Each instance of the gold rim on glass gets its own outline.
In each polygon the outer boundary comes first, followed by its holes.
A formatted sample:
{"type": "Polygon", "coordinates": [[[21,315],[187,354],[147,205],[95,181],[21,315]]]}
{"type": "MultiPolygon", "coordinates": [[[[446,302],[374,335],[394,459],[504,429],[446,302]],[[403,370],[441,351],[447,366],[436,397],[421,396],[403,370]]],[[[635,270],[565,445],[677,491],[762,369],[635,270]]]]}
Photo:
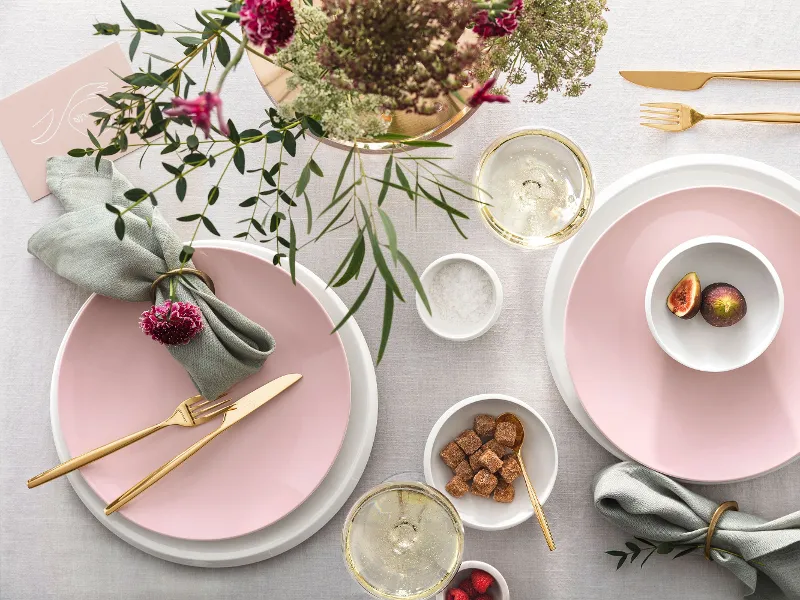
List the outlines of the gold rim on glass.
{"type": "Polygon", "coordinates": [[[388,595],[377,588],[360,575],[351,555],[350,540],[350,533],[356,516],[364,505],[387,491],[394,490],[409,490],[417,492],[428,497],[439,504],[448,514],[452,520],[454,530],[457,536],[457,556],[452,569],[444,575],[436,585],[414,595],[403,596],[401,600],[421,600],[431,598],[446,588],[458,572],[462,563],[464,547],[464,528],[463,523],[456,509],[449,499],[436,489],[418,481],[394,481],[391,477],[388,481],[373,488],[358,499],[348,513],[342,531],[342,550],[345,563],[350,574],[361,587],[374,597],[386,600],[399,600],[396,596],[388,595]]]}
{"type": "Polygon", "coordinates": [[[477,165],[474,177],[474,196],[478,203],[479,213],[483,221],[492,232],[505,242],[515,247],[525,249],[538,249],[552,247],[565,241],[574,236],[588,218],[593,207],[595,186],[590,165],[582,150],[569,138],[555,130],[540,127],[538,128],[522,128],[495,140],[483,153],[477,165]],[[567,148],[575,158],[580,168],[582,183],[582,193],[578,208],[570,221],[561,230],[546,236],[524,236],[509,230],[492,213],[492,200],[486,191],[479,189],[485,163],[505,144],[522,136],[542,136],[555,140],[567,148]]]}

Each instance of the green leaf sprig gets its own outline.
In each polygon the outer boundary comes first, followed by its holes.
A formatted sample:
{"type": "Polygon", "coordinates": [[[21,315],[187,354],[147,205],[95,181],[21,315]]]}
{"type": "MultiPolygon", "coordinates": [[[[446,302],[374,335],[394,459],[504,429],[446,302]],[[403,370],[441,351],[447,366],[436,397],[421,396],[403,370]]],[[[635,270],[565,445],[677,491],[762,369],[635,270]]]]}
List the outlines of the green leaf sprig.
{"type": "MultiPolygon", "coordinates": [[[[618,559],[616,569],[620,569],[626,564],[633,564],[642,554],[644,557],[640,564],[640,568],[655,554],[667,556],[675,552],[672,556],[672,560],[686,556],[704,548],[704,545],[692,544],[675,544],[667,542],[656,542],[634,536],[635,541],[629,541],[625,543],[627,550],[610,550],[605,553],[618,559]],[[641,546],[635,542],[642,544],[641,546]]],[[[741,555],[721,548],[712,547],[712,550],[738,557],[745,560],[741,555]]],[[[751,561],[755,564],[760,564],[755,561],[751,561]]]]}

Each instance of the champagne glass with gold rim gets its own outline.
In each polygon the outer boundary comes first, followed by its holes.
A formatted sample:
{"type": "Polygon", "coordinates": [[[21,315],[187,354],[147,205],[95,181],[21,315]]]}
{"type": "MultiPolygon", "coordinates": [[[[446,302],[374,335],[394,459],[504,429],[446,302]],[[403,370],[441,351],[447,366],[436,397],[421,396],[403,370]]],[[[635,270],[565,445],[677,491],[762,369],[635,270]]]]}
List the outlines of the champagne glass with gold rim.
{"type": "Polygon", "coordinates": [[[474,177],[475,193],[481,218],[490,230],[506,243],[521,249],[547,248],[561,243],[574,236],[590,215],[594,199],[594,182],[589,162],[576,143],[558,131],[545,128],[524,128],[497,139],[491,143],[480,158],[474,177]]]}
{"type": "Polygon", "coordinates": [[[437,490],[419,481],[420,475],[402,474],[390,479],[369,491],[356,502],[349,512],[342,531],[342,547],[346,566],[356,581],[372,596],[387,600],[420,600],[434,596],[448,585],[460,567],[464,546],[464,527],[459,515],[450,501],[437,490]]]}

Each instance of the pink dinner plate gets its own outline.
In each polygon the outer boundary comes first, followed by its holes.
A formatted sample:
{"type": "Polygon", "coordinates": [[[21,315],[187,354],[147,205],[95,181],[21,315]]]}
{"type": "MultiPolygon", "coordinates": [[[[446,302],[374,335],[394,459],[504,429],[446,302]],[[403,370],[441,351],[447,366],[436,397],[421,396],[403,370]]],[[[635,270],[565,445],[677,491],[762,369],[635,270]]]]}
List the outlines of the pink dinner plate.
{"type": "Polygon", "coordinates": [[[789,308],[800,304],[800,269],[796,268],[800,250],[800,215],[784,206],[758,194],[729,188],[705,187],[678,191],[647,201],[620,218],[595,243],[579,269],[568,300],[565,324],[566,360],[578,395],[591,420],[624,453],[653,469],[681,479],[707,483],[750,478],[778,468],[800,455],[800,312],[789,308]],[[648,280],[659,261],[676,245],[703,235],[728,235],[752,244],[769,258],[783,282],[787,309],[778,335],[761,357],[743,368],[723,373],[705,373],[686,368],[664,353],[650,334],[644,312],[644,296],[648,280]]]}
{"type": "MultiPolygon", "coordinates": [[[[231,397],[240,397],[284,373],[302,373],[303,379],[231,428],[120,511],[123,516],[144,528],[180,539],[217,540],[243,535],[274,523],[302,504],[323,480],[341,449],[350,414],[350,378],[346,356],[338,334],[330,335],[334,324],[312,294],[300,284],[294,285],[286,272],[255,256],[231,249],[203,248],[195,251],[194,262],[213,278],[219,297],[272,332],[278,346],[260,371],[230,390],[231,397]]],[[[148,305],[92,296],[80,311],[68,332],[56,383],[59,420],[66,445],[73,456],[163,420],[180,401],[197,393],[185,371],[164,348],[138,331],[137,318],[148,305]]],[[[194,428],[170,427],[81,469],[81,474],[97,495],[107,503],[219,425],[221,418],[194,428]]]]}

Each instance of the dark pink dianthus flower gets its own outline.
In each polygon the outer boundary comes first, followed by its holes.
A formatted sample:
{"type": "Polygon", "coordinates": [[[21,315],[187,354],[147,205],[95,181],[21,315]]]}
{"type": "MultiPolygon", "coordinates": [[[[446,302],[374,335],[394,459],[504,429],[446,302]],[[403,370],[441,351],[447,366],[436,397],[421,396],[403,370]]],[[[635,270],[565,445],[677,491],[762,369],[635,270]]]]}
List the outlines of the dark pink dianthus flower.
{"type": "Polygon", "coordinates": [[[275,54],[280,48],[285,48],[292,40],[295,32],[296,22],[294,10],[290,0],[245,0],[239,13],[241,26],[250,43],[257,48],[262,49],[265,55],[275,54]]]}
{"type": "Polygon", "coordinates": [[[523,0],[513,0],[507,9],[502,12],[500,16],[496,17],[490,17],[487,10],[482,10],[477,12],[474,17],[474,22],[473,31],[482,38],[500,37],[509,35],[515,31],[519,24],[517,18],[523,7],[523,0]]]}
{"type": "Polygon", "coordinates": [[[203,329],[204,324],[200,310],[197,306],[188,302],[173,302],[167,299],[164,303],[152,307],[140,315],[139,324],[144,333],[160,343],[167,345],[185,345],[203,329]]]}

